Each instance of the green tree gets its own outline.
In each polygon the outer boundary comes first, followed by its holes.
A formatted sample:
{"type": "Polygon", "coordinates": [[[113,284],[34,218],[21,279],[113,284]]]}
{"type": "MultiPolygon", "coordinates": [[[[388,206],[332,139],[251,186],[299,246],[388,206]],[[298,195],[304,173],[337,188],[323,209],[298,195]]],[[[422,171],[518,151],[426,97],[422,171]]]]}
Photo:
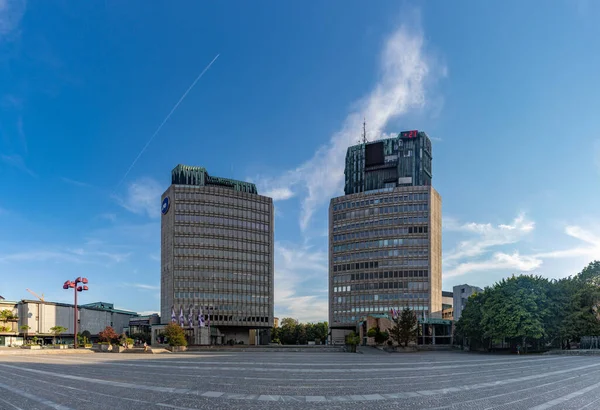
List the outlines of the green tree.
{"type": "Polygon", "coordinates": [[[360,342],[360,336],[354,332],[353,331],[346,335],[345,340],[346,345],[349,346],[351,352],[356,352],[356,347],[360,342]]]}
{"type": "Polygon", "coordinates": [[[67,328],[60,326],[54,326],[49,329],[50,331],[53,335],[53,344],[56,344],[56,337],[58,336],[67,330],[67,328]]]}
{"type": "Polygon", "coordinates": [[[403,344],[406,348],[410,342],[416,340],[417,323],[418,323],[416,314],[410,309],[407,307],[402,310],[402,311],[399,317],[395,320],[395,324],[391,331],[392,337],[399,345],[403,344]]]}
{"type": "Polygon", "coordinates": [[[389,333],[384,331],[380,331],[379,325],[368,330],[367,335],[367,337],[371,337],[374,338],[376,345],[380,345],[386,342],[389,338],[389,333]]]}
{"type": "Polygon", "coordinates": [[[15,319],[17,318],[13,311],[8,309],[3,309],[5,310],[0,311],[0,321],[6,322],[6,321],[15,319]]]}
{"type": "Polygon", "coordinates": [[[184,331],[179,324],[175,323],[170,323],[164,328],[163,333],[167,338],[170,346],[187,346],[187,342],[184,331]]]}

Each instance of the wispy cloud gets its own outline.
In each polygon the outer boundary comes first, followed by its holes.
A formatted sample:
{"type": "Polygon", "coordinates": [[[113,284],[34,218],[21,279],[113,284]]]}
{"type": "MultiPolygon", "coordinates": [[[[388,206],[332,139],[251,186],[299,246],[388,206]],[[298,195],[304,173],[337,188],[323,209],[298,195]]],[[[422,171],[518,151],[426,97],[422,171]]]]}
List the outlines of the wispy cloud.
{"type": "Polygon", "coordinates": [[[280,187],[282,188],[276,188],[262,193],[262,195],[273,198],[273,201],[277,201],[286,200],[291,198],[295,195],[294,194],[290,189],[285,187],[280,187]]]}
{"type": "Polygon", "coordinates": [[[26,9],[26,0],[0,0],[0,41],[10,38],[11,35],[18,31],[19,25],[26,9]]]}
{"type": "Polygon", "coordinates": [[[157,285],[153,285],[138,283],[128,283],[124,285],[128,287],[132,287],[144,290],[159,290],[160,288],[161,287],[157,285]]]}
{"type": "Polygon", "coordinates": [[[24,160],[19,154],[7,155],[2,154],[4,155],[0,155],[0,160],[6,164],[10,166],[14,167],[28,174],[33,177],[37,178],[37,174],[29,168],[26,165],[24,160]]]}
{"type": "Polygon", "coordinates": [[[30,262],[34,261],[41,262],[68,262],[81,263],[86,262],[78,255],[70,252],[42,250],[35,251],[30,251],[7,254],[0,255],[0,262],[30,262]]]}
{"type": "Polygon", "coordinates": [[[157,181],[151,178],[143,178],[129,184],[125,198],[115,197],[115,198],[120,205],[131,212],[138,214],[146,214],[152,218],[158,218],[160,215],[160,196],[164,190],[157,181]]]}
{"type": "Polygon", "coordinates": [[[319,148],[310,160],[276,178],[262,178],[261,189],[270,192],[294,192],[301,196],[302,209],[299,222],[302,230],[306,229],[316,209],[326,203],[331,197],[341,193],[344,177],[343,173],[346,149],[355,143],[364,117],[368,119],[370,129],[368,136],[370,140],[379,138],[390,121],[416,108],[426,107],[426,86],[443,75],[447,71],[426,53],[424,45],[424,36],[419,26],[403,25],[386,40],[381,57],[379,78],[371,92],[355,104],[356,110],[348,114],[340,129],[331,136],[329,142],[319,148]]]}
{"type": "Polygon", "coordinates": [[[475,237],[471,240],[462,242],[457,249],[444,258],[444,278],[450,278],[464,275],[472,272],[499,271],[507,271],[507,273],[522,272],[531,272],[541,267],[546,259],[580,258],[595,259],[600,256],[600,236],[591,230],[574,225],[565,226],[564,232],[567,236],[580,240],[578,244],[572,247],[541,252],[534,252],[523,254],[518,251],[508,253],[497,251],[488,256],[494,247],[516,243],[535,228],[533,222],[527,221],[522,214],[509,225],[499,225],[495,227],[489,224],[467,224],[459,225],[452,221],[444,221],[444,229],[476,233],[475,237]]]}
{"type": "Polygon", "coordinates": [[[460,242],[456,248],[445,255],[442,261],[447,265],[467,257],[474,257],[482,254],[492,247],[510,244],[518,242],[525,236],[533,231],[535,227],[535,223],[527,219],[525,214],[521,212],[510,224],[502,224],[496,225],[471,222],[463,224],[459,224],[453,220],[446,217],[443,221],[443,226],[444,232],[460,232],[474,235],[474,238],[460,242]]]}
{"type": "Polygon", "coordinates": [[[79,181],[64,177],[61,177],[61,180],[66,183],[76,186],[81,187],[90,187],[91,185],[87,183],[79,181]]]}
{"type": "Polygon", "coordinates": [[[116,214],[112,213],[104,213],[97,216],[98,218],[107,220],[111,222],[115,222],[117,218],[116,214]]]}
{"type": "Polygon", "coordinates": [[[314,250],[309,247],[300,247],[289,244],[276,243],[275,248],[275,314],[279,317],[292,317],[302,321],[320,321],[327,320],[328,314],[328,308],[327,295],[317,291],[318,295],[314,295],[316,289],[322,288],[327,289],[327,253],[314,250]]]}

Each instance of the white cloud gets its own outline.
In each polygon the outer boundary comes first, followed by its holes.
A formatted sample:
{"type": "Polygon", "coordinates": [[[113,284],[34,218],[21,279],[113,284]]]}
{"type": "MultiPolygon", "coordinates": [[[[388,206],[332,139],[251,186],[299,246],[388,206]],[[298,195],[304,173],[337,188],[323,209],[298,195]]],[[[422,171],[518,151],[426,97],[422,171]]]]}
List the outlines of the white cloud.
{"type": "Polygon", "coordinates": [[[276,189],[287,188],[291,193],[293,186],[297,194],[302,190],[303,195],[300,219],[301,230],[306,229],[316,209],[326,203],[332,197],[341,193],[344,181],[344,168],[346,149],[355,143],[362,127],[363,118],[367,119],[369,126],[368,138],[371,140],[380,138],[389,122],[413,108],[423,107],[426,103],[426,84],[441,76],[444,71],[424,52],[424,36],[419,27],[403,25],[387,39],[381,57],[379,78],[372,91],[356,104],[356,110],[348,114],[340,129],[331,136],[329,142],[319,148],[310,160],[287,172],[279,178],[265,179],[264,185],[276,189]]]}
{"type": "Polygon", "coordinates": [[[496,226],[489,223],[484,224],[472,222],[464,224],[459,224],[452,219],[447,218],[443,220],[443,228],[444,232],[453,231],[476,235],[474,238],[460,242],[456,248],[448,253],[443,258],[444,265],[450,265],[464,258],[471,257],[475,257],[487,252],[489,248],[502,245],[512,244],[518,242],[534,230],[535,226],[534,222],[527,219],[524,213],[522,213],[509,224],[500,224],[496,226]]]}
{"type": "Polygon", "coordinates": [[[580,258],[588,261],[600,257],[600,237],[591,230],[574,225],[565,226],[564,233],[568,236],[580,240],[579,244],[570,248],[525,254],[515,251],[511,253],[497,252],[486,258],[480,259],[476,258],[491,251],[490,248],[519,242],[526,235],[534,229],[534,223],[526,219],[524,215],[520,215],[509,225],[502,224],[495,227],[490,224],[480,224],[470,223],[461,225],[450,219],[444,220],[444,229],[450,231],[469,232],[475,235],[475,238],[461,242],[459,246],[444,259],[444,270],[443,275],[445,279],[464,275],[472,272],[499,271],[507,271],[507,273],[526,272],[531,272],[541,267],[546,259],[580,258]]]}
{"type": "Polygon", "coordinates": [[[137,283],[130,283],[128,284],[124,284],[128,287],[132,287],[144,290],[159,290],[160,288],[160,286],[156,285],[152,285],[137,283]]]}
{"type": "Polygon", "coordinates": [[[292,317],[304,322],[313,321],[323,321],[328,319],[328,306],[327,295],[320,291],[318,296],[302,294],[306,291],[314,293],[319,290],[319,285],[327,291],[328,281],[327,256],[325,252],[315,251],[308,247],[301,247],[276,243],[275,248],[275,315],[280,318],[287,317],[292,317]]]}
{"type": "Polygon", "coordinates": [[[529,272],[536,269],[541,266],[542,261],[534,256],[523,256],[516,251],[511,254],[508,254],[500,252],[495,253],[490,259],[476,262],[466,262],[460,264],[454,268],[444,272],[442,277],[449,278],[464,275],[471,272],[478,272],[494,270],[504,270],[524,272],[529,272]]]}
{"type": "Polygon", "coordinates": [[[281,187],[282,188],[277,188],[264,192],[262,195],[269,197],[270,197],[274,200],[272,201],[277,201],[286,200],[291,198],[295,195],[294,194],[289,188],[281,187]]]}
{"type": "Polygon", "coordinates": [[[71,252],[54,251],[44,250],[37,250],[35,251],[29,251],[0,255],[0,262],[29,262],[33,261],[44,262],[48,262],[52,261],[57,262],[70,262],[81,263],[85,262],[78,255],[71,252]]]}
{"type": "Polygon", "coordinates": [[[149,178],[143,178],[129,184],[125,198],[116,197],[117,202],[126,209],[137,214],[146,214],[152,218],[158,218],[160,215],[160,196],[164,190],[156,180],[149,178]]]}
{"type": "Polygon", "coordinates": [[[147,311],[143,311],[137,312],[139,315],[144,316],[149,316],[155,314],[160,314],[160,312],[159,311],[149,310],[147,311]]]}
{"type": "Polygon", "coordinates": [[[76,186],[81,187],[90,187],[90,184],[83,182],[79,181],[64,177],[61,177],[61,180],[66,183],[76,186]]]}
{"type": "Polygon", "coordinates": [[[13,32],[17,30],[26,8],[26,4],[25,0],[0,0],[0,41],[4,39],[13,32]]]}

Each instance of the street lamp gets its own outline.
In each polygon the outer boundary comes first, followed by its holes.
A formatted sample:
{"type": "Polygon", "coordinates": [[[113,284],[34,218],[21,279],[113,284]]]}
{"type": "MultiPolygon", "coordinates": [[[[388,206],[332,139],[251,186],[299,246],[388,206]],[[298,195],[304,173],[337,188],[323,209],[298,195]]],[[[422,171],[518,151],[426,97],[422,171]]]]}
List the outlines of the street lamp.
{"type": "Polygon", "coordinates": [[[80,292],[89,290],[88,285],[87,287],[88,279],[86,278],[79,277],[72,281],[66,281],[63,285],[63,289],[67,289],[72,288],[74,289],[74,348],[76,349],[78,344],[77,339],[77,324],[78,320],[77,301],[77,293],[80,292]]]}

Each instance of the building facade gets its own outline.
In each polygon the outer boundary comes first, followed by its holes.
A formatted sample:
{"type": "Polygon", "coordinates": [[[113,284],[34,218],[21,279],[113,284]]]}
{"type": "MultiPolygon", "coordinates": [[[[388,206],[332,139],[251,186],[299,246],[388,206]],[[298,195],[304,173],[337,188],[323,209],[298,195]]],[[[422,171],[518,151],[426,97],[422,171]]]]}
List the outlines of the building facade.
{"type": "Polygon", "coordinates": [[[431,185],[431,142],[424,132],[406,131],[393,138],[347,148],[345,195],[331,200],[329,210],[329,321],[333,343],[342,343],[346,333],[356,329],[356,322],[369,315],[386,314],[392,309],[412,308],[421,320],[441,317],[442,308],[441,273],[441,196],[431,185]]]}
{"type": "Polygon", "coordinates": [[[482,292],[482,289],[478,287],[465,284],[461,285],[453,286],[453,311],[454,321],[458,321],[460,318],[467,301],[470,296],[476,293],[482,292]]]}
{"type": "MultiPolygon", "coordinates": [[[[52,343],[54,336],[50,329],[56,326],[61,326],[67,329],[59,337],[66,343],[72,343],[74,334],[74,305],[35,300],[22,300],[18,302],[4,302],[0,304],[0,310],[12,309],[14,319],[10,321],[11,328],[9,333],[0,331],[0,346],[22,344],[24,339],[30,339],[35,337],[43,344],[52,343]]],[[[96,338],[99,332],[110,326],[119,334],[128,328],[130,318],[138,316],[135,312],[117,309],[110,303],[98,302],[78,306],[78,333],[88,331],[92,336],[92,340],[96,338]]]]}
{"type": "Polygon", "coordinates": [[[443,291],[442,292],[442,318],[445,319],[449,320],[453,320],[453,302],[454,304],[453,296],[453,292],[443,291]]]}
{"type": "Polygon", "coordinates": [[[205,168],[179,165],[172,171],[172,183],[162,196],[161,249],[161,320],[163,324],[174,320],[191,329],[202,324],[210,329],[210,343],[249,342],[249,329],[259,329],[260,343],[268,343],[270,329],[273,325],[274,309],[274,211],[272,199],[258,194],[254,184],[229,179],[210,176],[205,168]]]}

